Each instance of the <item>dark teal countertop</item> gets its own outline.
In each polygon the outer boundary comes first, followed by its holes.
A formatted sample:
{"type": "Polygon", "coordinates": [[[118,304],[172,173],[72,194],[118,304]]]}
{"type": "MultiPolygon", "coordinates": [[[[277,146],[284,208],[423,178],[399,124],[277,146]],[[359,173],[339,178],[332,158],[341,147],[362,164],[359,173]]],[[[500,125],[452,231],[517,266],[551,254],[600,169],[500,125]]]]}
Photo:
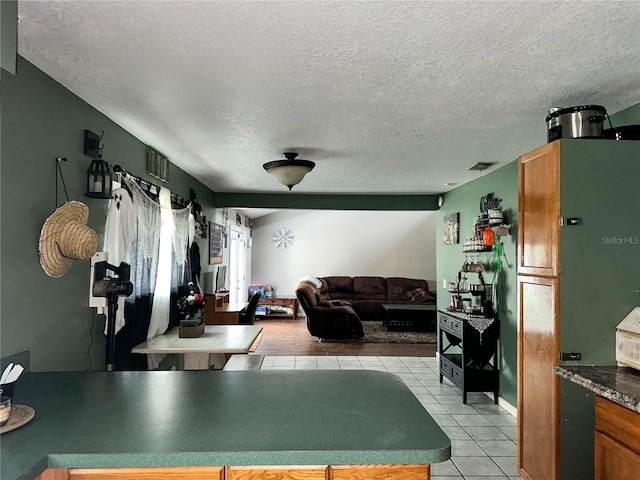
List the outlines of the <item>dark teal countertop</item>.
{"type": "Polygon", "coordinates": [[[46,468],[62,468],[227,465],[421,464],[442,462],[450,458],[450,441],[399,377],[384,371],[169,371],[165,372],[86,372],[28,373],[18,381],[13,402],[35,408],[36,416],[30,423],[1,437],[1,479],[34,478],[46,468]]]}

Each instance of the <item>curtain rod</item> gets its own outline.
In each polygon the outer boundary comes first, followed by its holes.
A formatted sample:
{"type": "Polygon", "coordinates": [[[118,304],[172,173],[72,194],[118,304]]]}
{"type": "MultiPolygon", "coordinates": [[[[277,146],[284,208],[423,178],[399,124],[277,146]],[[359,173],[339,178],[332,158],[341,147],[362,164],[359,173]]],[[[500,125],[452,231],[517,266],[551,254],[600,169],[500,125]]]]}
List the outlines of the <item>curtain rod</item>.
{"type": "MultiPolygon", "coordinates": [[[[113,165],[113,172],[119,174],[125,174],[130,177],[134,180],[139,184],[145,184],[149,187],[155,187],[159,193],[161,187],[155,184],[130,173],[124,169],[119,165],[113,165]]],[[[186,199],[186,198],[174,193],[171,193],[171,198],[177,203],[183,207],[187,207],[192,201],[186,199]]]]}

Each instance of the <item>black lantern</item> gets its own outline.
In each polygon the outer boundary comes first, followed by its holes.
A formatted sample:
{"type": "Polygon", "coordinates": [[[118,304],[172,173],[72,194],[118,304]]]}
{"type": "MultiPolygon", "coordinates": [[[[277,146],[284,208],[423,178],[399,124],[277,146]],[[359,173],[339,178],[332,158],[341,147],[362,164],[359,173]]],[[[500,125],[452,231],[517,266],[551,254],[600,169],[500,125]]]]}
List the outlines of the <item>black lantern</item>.
{"type": "Polygon", "coordinates": [[[92,160],[87,172],[87,186],[85,196],[93,198],[110,199],[112,189],[111,174],[108,163],[99,157],[98,159],[92,159],[92,160]]]}

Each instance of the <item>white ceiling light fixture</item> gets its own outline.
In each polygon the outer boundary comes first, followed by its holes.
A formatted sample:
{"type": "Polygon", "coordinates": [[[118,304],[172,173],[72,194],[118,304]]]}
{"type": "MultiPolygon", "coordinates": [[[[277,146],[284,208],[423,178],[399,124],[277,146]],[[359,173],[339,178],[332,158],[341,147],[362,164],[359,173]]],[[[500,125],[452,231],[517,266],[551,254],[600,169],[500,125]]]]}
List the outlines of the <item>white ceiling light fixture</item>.
{"type": "Polygon", "coordinates": [[[309,160],[297,159],[298,154],[294,152],[284,152],[283,154],[287,160],[278,160],[265,163],[263,167],[268,173],[272,175],[281,183],[286,186],[291,190],[293,186],[301,182],[305,175],[315,167],[315,163],[309,160]]]}

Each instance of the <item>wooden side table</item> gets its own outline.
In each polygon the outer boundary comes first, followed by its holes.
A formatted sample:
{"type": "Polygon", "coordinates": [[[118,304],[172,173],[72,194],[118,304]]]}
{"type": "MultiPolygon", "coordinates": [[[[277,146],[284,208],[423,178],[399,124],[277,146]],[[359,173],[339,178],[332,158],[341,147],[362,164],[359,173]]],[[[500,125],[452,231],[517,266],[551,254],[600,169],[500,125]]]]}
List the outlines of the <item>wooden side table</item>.
{"type": "Polygon", "coordinates": [[[259,302],[259,306],[287,306],[292,308],[292,314],[279,313],[255,314],[262,318],[290,318],[295,320],[297,317],[298,309],[297,298],[284,298],[261,298],[259,302]]]}

